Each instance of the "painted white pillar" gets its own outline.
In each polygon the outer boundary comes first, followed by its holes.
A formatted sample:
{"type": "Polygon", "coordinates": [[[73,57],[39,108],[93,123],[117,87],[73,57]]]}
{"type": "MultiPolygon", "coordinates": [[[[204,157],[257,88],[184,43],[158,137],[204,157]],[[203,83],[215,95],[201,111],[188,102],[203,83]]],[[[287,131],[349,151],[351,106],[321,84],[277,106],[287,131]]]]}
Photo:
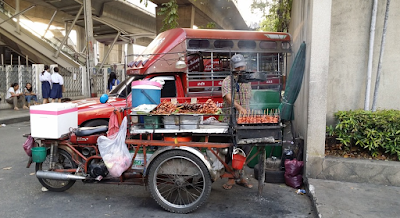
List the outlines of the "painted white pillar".
{"type": "Polygon", "coordinates": [[[309,66],[308,81],[304,81],[308,84],[308,99],[307,122],[307,126],[305,142],[306,148],[306,173],[307,177],[315,178],[322,170],[322,165],[325,155],[326,114],[327,108],[327,83],[329,67],[330,44],[331,26],[332,0],[326,0],[322,1],[318,0],[312,0],[311,9],[311,17],[309,20],[310,27],[309,27],[307,51],[309,66]]]}
{"type": "Polygon", "coordinates": [[[32,64],[32,84],[34,92],[37,94],[38,101],[41,102],[42,100],[42,94],[41,83],[39,77],[41,73],[44,69],[44,64],[32,64]]]}
{"type": "Polygon", "coordinates": [[[82,76],[82,95],[85,96],[89,96],[90,94],[88,85],[89,85],[88,79],[88,75],[86,71],[86,67],[84,66],[80,66],[79,68],[79,72],[82,76]]]}

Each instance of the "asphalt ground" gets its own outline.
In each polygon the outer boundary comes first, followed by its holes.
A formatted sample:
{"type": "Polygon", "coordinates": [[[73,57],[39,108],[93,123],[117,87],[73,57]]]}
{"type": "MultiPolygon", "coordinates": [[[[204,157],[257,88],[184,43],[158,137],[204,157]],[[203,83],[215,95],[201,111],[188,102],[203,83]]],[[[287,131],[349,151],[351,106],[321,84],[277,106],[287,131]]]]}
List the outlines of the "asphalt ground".
{"type": "MultiPolygon", "coordinates": [[[[42,187],[34,175],[34,164],[30,168],[26,168],[28,157],[22,149],[22,145],[26,139],[21,135],[30,131],[29,122],[21,122],[0,127],[0,218],[39,217],[94,217],[150,217],[154,218],[163,217],[275,217],[316,217],[312,202],[308,196],[296,194],[296,190],[283,184],[265,184],[261,198],[257,197],[257,180],[250,178],[250,182],[254,185],[253,189],[249,189],[236,185],[230,190],[224,190],[221,185],[227,180],[219,180],[212,185],[212,190],[208,201],[197,210],[189,214],[173,214],[162,209],[152,198],[144,186],[135,186],[100,184],[87,184],[77,181],[73,187],[64,192],[58,192],[42,191],[42,187]]],[[[252,177],[251,169],[248,175],[252,177]]]]}

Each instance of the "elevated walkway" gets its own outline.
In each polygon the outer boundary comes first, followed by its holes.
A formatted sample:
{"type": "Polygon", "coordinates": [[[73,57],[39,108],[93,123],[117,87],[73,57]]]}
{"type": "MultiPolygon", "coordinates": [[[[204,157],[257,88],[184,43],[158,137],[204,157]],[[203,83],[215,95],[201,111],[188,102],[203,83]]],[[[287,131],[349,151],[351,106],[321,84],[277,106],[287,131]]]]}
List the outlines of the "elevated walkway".
{"type": "Polygon", "coordinates": [[[41,38],[35,34],[34,30],[30,31],[25,28],[20,28],[19,32],[17,31],[16,22],[12,19],[8,19],[11,17],[11,13],[5,8],[0,10],[0,36],[1,40],[9,47],[18,53],[28,55],[28,57],[31,61],[36,63],[57,64],[65,68],[76,67],[80,67],[79,61],[79,57],[74,60],[75,52],[69,49],[70,53],[67,52],[68,48],[63,50],[58,57],[54,57],[54,55],[57,50],[57,40],[52,41],[45,39],[41,38]]]}

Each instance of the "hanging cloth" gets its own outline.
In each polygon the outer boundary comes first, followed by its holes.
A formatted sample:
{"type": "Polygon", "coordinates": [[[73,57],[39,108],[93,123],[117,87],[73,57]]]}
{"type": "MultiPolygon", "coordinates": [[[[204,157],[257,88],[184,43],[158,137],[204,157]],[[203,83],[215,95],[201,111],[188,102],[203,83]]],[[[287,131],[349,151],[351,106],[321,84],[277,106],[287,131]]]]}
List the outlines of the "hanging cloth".
{"type": "Polygon", "coordinates": [[[119,129],[119,120],[121,119],[118,119],[117,112],[115,111],[114,110],[111,114],[109,121],[108,128],[107,137],[109,138],[118,133],[119,129]]]}

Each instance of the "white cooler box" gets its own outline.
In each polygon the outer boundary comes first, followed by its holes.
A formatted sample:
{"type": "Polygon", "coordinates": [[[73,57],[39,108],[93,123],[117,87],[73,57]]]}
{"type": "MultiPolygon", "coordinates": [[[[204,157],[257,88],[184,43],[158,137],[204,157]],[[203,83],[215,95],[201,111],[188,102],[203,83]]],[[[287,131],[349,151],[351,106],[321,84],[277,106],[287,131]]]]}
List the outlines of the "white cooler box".
{"type": "Polygon", "coordinates": [[[68,134],[71,128],[77,128],[78,119],[77,104],[71,103],[49,103],[30,107],[30,113],[31,135],[32,137],[41,138],[52,139],[56,139],[60,138],[64,134],[68,134]]]}

